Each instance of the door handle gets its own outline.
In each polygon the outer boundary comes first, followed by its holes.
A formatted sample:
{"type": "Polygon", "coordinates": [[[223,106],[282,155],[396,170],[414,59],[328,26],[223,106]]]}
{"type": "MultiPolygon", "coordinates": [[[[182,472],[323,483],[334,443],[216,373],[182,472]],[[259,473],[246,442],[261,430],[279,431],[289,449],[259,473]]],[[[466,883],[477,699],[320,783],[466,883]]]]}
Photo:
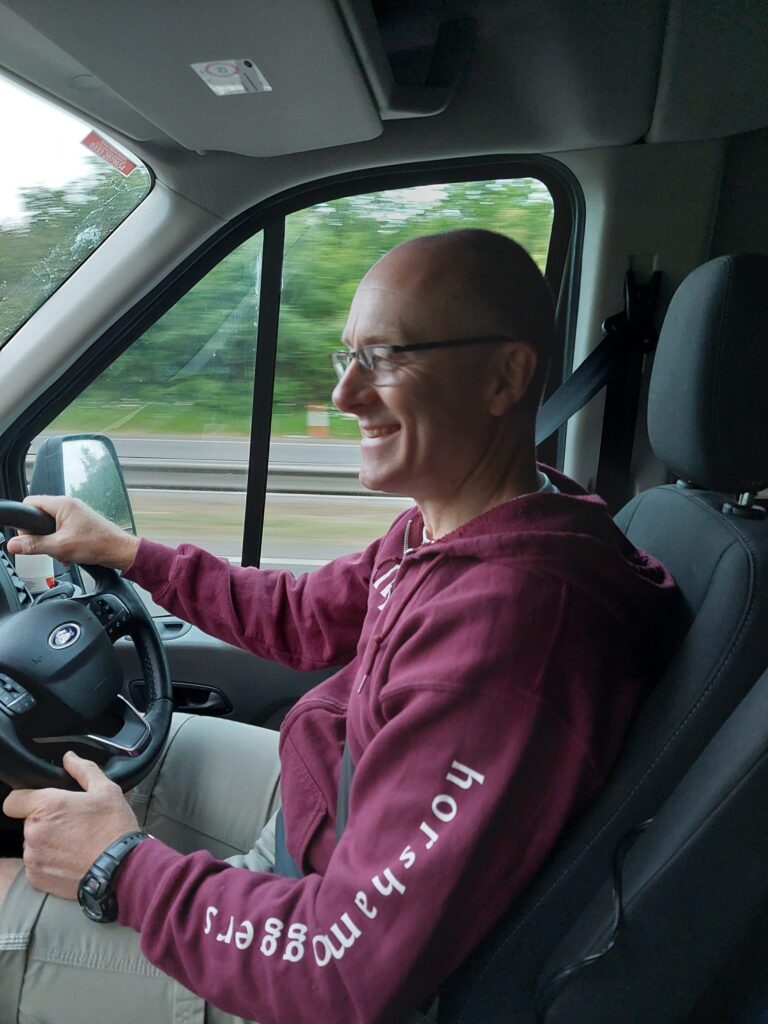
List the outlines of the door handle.
{"type": "MultiPolygon", "coordinates": [[[[223,692],[215,688],[199,684],[172,681],[172,685],[175,711],[186,713],[219,716],[229,714],[233,709],[232,704],[223,692]]],[[[146,708],[146,686],[143,680],[135,679],[129,683],[129,693],[134,704],[141,709],[146,708]]]]}
{"type": "Polygon", "coordinates": [[[215,715],[221,715],[229,713],[232,709],[232,705],[220,691],[212,688],[173,683],[174,705],[176,711],[189,713],[215,715]]]}

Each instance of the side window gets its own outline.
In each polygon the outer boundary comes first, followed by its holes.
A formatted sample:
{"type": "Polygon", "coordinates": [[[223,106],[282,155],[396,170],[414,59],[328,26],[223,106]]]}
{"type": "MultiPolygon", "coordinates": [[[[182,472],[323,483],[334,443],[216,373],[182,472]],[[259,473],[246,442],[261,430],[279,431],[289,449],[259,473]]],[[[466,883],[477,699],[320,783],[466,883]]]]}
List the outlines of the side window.
{"type": "Polygon", "coordinates": [[[416,236],[462,227],[488,228],[507,234],[523,245],[544,272],[553,222],[553,200],[547,188],[535,178],[519,178],[405,188],[337,199],[287,216],[269,467],[261,564],[305,571],[344,553],[359,549],[384,532],[399,512],[410,505],[406,499],[367,492],[357,481],[359,434],[356,419],[338,413],[329,398],[335,382],[329,356],[338,345],[354,290],[367,269],[391,247],[416,236]]]}
{"type": "Polygon", "coordinates": [[[0,107],[3,111],[3,127],[6,138],[24,139],[23,144],[4,147],[0,186],[0,348],[41,305],[58,288],[147,195],[151,184],[149,172],[130,154],[84,122],[23,89],[0,75],[0,107]]]}
{"type": "MultiPolygon", "coordinates": [[[[44,433],[102,433],[114,440],[125,476],[139,534],[172,545],[185,541],[197,543],[220,555],[237,558],[241,550],[252,404],[262,242],[260,233],[229,254],[103,372],[48,427],[44,433]]],[[[29,465],[36,449],[33,443],[29,465]]]]}

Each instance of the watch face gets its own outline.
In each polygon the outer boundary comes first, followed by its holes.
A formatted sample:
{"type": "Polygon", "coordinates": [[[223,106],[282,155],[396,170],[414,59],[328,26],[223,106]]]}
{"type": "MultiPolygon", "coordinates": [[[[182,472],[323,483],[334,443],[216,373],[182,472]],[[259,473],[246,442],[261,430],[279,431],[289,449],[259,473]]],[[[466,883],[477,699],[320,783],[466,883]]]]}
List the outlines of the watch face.
{"type": "Polygon", "coordinates": [[[114,842],[98,856],[81,881],[78,890],[78,901],[87,917],[95,922],[111,922],[117,919],[117,900],[113,887],[114,880],[127,854],[145,838],[152,838],[142,831],[135,831],[126,834],[114,842]]]}
{"type": "Polygon", "coordinates": [[[88,919],[98,922],[108,922],[116,919],[116,899],[110,891],[109,883],[96,877],[92,874],[87,874],[82,881],[78,890],[78,901],[88,919]]]}
{"type": "Polygon", "coordinates": [[[98,921],[102,920],[102,910],[100,902],[81,888],[78,894],[78,901],[84,912],[91,920],[98,921]]]}

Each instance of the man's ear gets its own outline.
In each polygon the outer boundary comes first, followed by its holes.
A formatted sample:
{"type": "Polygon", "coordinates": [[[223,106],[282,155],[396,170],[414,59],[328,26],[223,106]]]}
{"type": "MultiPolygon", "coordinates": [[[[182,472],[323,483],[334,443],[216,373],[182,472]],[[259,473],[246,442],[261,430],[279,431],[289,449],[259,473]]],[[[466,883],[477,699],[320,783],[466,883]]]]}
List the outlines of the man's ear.
{"type": "Polygon", "coordinates": [[[538,352],[530,343],[519,341],[503,342],[498,348],[494,388],[489,409],[490,413],[495,416],[503,416],[513,408],[520,405],[529,391],[536,374],[539,359],[538,352]]]}

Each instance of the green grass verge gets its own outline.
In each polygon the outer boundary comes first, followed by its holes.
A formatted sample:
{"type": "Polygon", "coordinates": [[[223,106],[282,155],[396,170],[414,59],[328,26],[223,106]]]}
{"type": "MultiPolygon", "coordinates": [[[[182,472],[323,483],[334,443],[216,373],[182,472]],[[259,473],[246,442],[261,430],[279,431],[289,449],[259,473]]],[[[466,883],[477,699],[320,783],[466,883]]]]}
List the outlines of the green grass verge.
{"type": "MultiPolygon", "coordinates": [[[[114,402],[99,404],[82,400],[73,404],[51,423],[48,431],[59,433],[102,433],[110,435],[147,436],[219,436],[248,437],[250,433],[250,414],[237,409],[222,408],[208,409],[193,405],[150,403],[143,405],[114,402]]],[[[307,436],[306,412],[301,410],[275,410],[272,420],[272,437],[307,436]]],[[[329,407],[329,423],[330,437],[341,440],[359,440],[360,435],[356,420],[347,419],[329,407]]]]}

